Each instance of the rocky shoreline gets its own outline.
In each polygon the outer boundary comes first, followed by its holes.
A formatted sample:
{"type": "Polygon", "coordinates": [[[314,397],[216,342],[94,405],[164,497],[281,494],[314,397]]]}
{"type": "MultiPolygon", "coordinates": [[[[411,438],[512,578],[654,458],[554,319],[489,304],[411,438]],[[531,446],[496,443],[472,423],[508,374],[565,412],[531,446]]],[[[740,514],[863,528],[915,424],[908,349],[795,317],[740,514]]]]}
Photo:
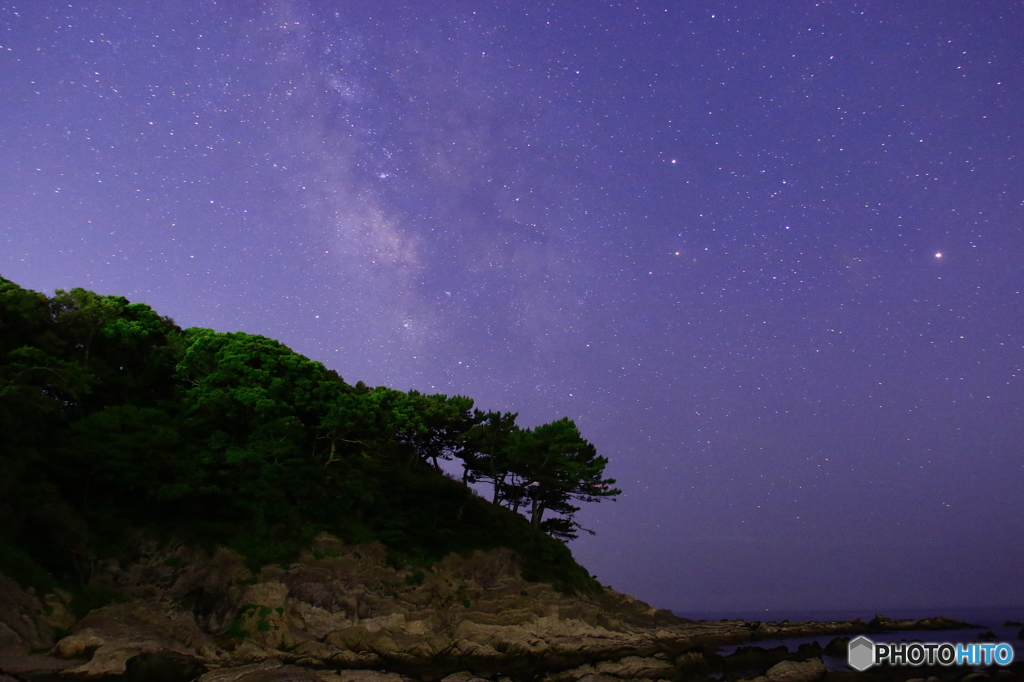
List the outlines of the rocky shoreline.
{"type": "MultiPolygon", "coordinates": [[[[310,551],[289,567],[266,566],[254,574],[240,555],[221,547],[211,556],[185,546],[144,545],[131,562],[108,562],[95,570],[92,584],[118,599],[77,618],[73,597],[62,591],[38,596],[0,575],[0,681],[114,680],[164,682],[400,682],[407,680],[466,682],[479,678],[508,682],[620,682],[624,680],[758,680],[762,682],[841,680],[967,679],[972,670],[911,670],[911,676],[825,672],[821,653],[845,646],[841,638],[825,648],[809,644],[794,652],[743,645],[729,657],[718,654],[718,646],[756,644],[758,640],[803,637],[834,638],[852,634],[906,630],[943,630],[970,626],[943,617],[914,622],[876,618],[872,622],[760,623],[741,621],[689,621],[608,589],[589,595],[567,595],[521,578],[514,553],[504,550],[449,557],[429,569],[389,567],[381,545],[347,546],[328,536],[320,536],[310,551]]],[[[1022,680],[1021,670],[1011,669],[974,679],[1022,680]]]]}

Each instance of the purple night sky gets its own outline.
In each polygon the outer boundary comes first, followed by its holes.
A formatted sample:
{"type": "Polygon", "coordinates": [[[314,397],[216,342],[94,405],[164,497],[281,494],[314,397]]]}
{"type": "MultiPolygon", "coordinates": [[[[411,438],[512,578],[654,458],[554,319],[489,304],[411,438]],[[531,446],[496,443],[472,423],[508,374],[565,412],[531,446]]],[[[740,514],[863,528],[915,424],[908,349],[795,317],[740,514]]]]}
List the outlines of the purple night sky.
{"type": "Polygon", "coordinates": [[[1024,605],[1024,3],[1013,1],[790,0],[488,3],[337,0],[29,0],[0,3],[0,275],[43,293],[79,286],[149,304],[181,325],[265,334],[337,370],[347,381],[472,396],[480,408],[517,411],[525,427],[569,416],[605,457],[624,492],[619,501],[587,506],[579,520],[598,533],[573,542],[574,553],[603,583],[679,613],[815,609],[931,608],[1024,605]]]}

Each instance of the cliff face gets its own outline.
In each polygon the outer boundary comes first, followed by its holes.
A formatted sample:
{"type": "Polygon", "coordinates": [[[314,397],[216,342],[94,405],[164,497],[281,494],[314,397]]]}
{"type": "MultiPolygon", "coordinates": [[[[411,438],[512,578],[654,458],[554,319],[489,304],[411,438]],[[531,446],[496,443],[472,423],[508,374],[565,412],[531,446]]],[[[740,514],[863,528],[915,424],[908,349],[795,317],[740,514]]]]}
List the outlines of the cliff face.
{"type": "Polygon", "coordinates": [[[5,578],[0,582],[0,671],[17,680],[123,679],[162,682],[248,682],[310,680],[357,682],[400,682],[404,678],[466,682],[473,679],[609,682],[631,679],[698,680],[727,670],[727,679],[767,672],[766,680],[816,680],[825,675],[819,646],[795,654],[740,651],[730,659],[713,654],[714,646],[758,637],[849,632],[855,623],[763,624],[738,622],[692,623],[608,589],[572,596],[520,578],[516,557],[510,550],[479,551],[468,557],[452,555],[429,569],[389,568],[384,548],[378,544],[349,547],[324,534],[290,567],[266,566],[254,575],[240,554],[221,548],[211,555],[183,546],[143,546],[131,562],[108,562],[96,570],[93,585],[119,596],[117,601],[75,620],[68,593],[52,593],[40,599],[5,578]]]}

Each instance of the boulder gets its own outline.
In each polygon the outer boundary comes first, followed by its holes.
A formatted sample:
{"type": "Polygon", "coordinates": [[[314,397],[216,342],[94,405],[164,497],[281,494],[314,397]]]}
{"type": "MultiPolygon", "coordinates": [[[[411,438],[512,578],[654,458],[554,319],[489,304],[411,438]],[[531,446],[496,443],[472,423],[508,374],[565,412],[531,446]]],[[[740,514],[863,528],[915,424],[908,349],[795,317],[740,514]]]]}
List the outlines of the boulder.
{"type": "Polygon", "coordinates": [[[765,675],[768,682],[815,682],[825,676],[826,670],[821,659],[817,658],[802,662],[794,661],[782,661],[768,670],[765,675]]]}
{"type": "Polygon", "coordinates": [[[34,594],[22,589],[18,584],[3,574],[0,574],[0,656],[17,656],[26,655],[33,651],[47,649],[53,645],[54,628],[47,619],[41,604],[34,594]]]}
{"type": "Polygon", "coordinates": [[[52,593],[45,595],[42,600],[44,605],[45,617],[48,623],[56,630],[68,631],[77,620],[77,616],[71,611],[70,606],[73,598],[71,594],[58,588],[52,593]]]}
{"type": "Polygon", "coordinates": [[[71,674],[90,677],[109,675],[120,675],[126,672],[128,661],[142,654],[160,653],[190,659],[204,658],[214,662],[227,656],[198,628],[190,614],[167,612],[162,606],[140,602],[127,604],[115,604],[93,611],[75,625],[70,635],[62,639],[55,645],[52,654],[65,659],[88,658],[87,662],[67,671],[71,674]]]}

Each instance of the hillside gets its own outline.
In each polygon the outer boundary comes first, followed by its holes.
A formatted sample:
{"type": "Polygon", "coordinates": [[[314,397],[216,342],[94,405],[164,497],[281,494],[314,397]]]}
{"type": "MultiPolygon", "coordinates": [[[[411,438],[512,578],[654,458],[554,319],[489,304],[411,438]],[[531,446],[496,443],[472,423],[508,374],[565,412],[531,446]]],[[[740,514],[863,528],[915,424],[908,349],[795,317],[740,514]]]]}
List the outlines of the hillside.
{"type": "Polygon", "coordinates": [[[549,581],[563,590],[594,590],[596,583],[557,538],[574,537],[573,500],[591,501],[618,494],[602,476],[605,461],[566,418],[531,430],[515,425],[515,415],[475,410],[471,399],[349,384],[333,371],[264,336],[182,328],[144,304],[77,289],[47,297],[0,278],[0,569],[26,586],[85,590],[98,563],[125,555],[141,536],[159,541],[180,540],[209,549],[222,544],[246,555],[252,568],[293,559],[322,531],[354,544],[383,543],[391,565],[427,566],[450,553],[505,547],[516,552],[526,579],[549,581]],[[441,459],[458,459],[465,472],[461,481],[446,476],[438,465],[441,459]],[[486,501],[466,483],[488,482],[495,494],[486,501]]]}
{"type": "MultiPolygon", "coordinates": [[[[77,289],[48,297],[0,279],[0,681],[117,679],[135,682],[409,682],[414,680],[588,682],[732,680],[764,673],[771,682],[849,679],[826,672],[817,643],[794,652],[744,648],[723,656],[718,646],[781,637],[964,627],[946,619],[915,622],[763,623],[688,621],[598,585],[560,540],[576,535],[575,502],[599,501],[619,493],[602,474],[606,463],[567,418],[529,429],[516,425],[515,414],[477,411],[471,399],[348,384],[335,372],[264,336],[180,328],[145,305],[77,289]],[[445,459],[462,465],[461,481],[449,477],[438,464],[445,459]],[[490,485],[490,500],[473,491],[471,483],[490,485]]],[[[942,679],[960,679],[957,672],[930,669],[942,679]]],[[[827,649],[842,655],[846,640],[835,640],[827,649]]],[[[895,680],[882,673],[857,679],[895,680]]]]}

